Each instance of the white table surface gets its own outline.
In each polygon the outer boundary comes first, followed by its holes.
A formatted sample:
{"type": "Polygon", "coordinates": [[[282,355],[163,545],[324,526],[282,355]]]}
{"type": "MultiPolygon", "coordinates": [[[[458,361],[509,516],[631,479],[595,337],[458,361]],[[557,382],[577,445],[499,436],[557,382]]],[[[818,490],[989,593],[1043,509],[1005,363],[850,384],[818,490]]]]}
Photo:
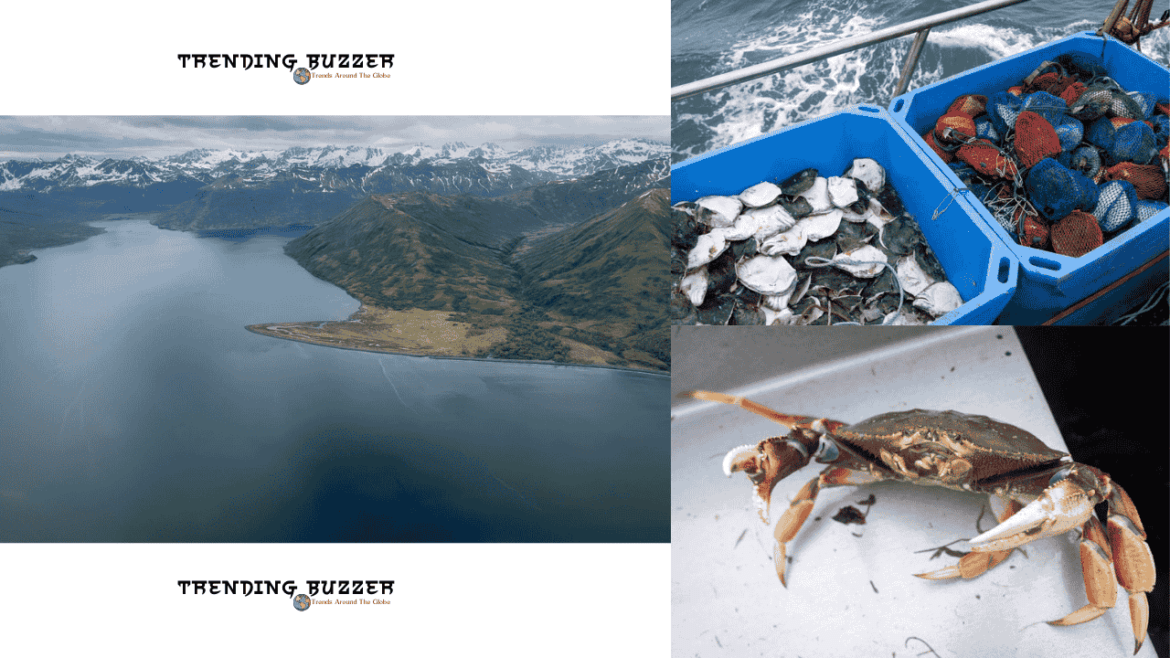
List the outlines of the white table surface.
{"type": "MultiPolygon", "coordinates": [[[[781,482],[772,493],[772,525],[761,524],[752,501],[751,486],[744,474],[723,477],[720,461],[729,449],[785,433],[782,427],[732,405],[678,400],[672,406],[672,656],[755,656],[819,658],[866,656],[911,657],[1049,656],[1095,658],[1132,655],[1133,641],[1126,592],[1119,587],[1117,607],[1091,623],[1057,628],[1043,622],[1060,618],[1087,603],[1075,534],[1033,542],[987,573],[973,580],[926,581],[911,575],[952,565],[958,558],[916,552],[977,535],[975,522],[987,497],[896,482],[822,489],[812,513],[789,547],[788,588],[781,587],[772,564],[773,525],[799,489],[825,467],[814,462],[781,482]],[[830,520],[837,510],[872,495],[877,498],[864,525],[846,525],[830,520]]],[[[780,358],[773,378],[724,392],[745,396],[781,411],[822,416],[852,423],[883,412],[915,408],[955,410],[986,415],[1022,427],[1055,449],[1067,450],[1018,340],[1009,328],[943,328],[927,333],[878,335],[882,328],[820,330],[807,332],[696,327],[676,336],[672,361],[706,382],[719,379],[717,370],[778,353],[800,354],[806,342],[850,342],[846,357],[786,368],[780,358]]],[[[1139,656],[1156,656],[1148,639],[1139,656]]],[[[981,525],[985,530],[995,523],[988,512],[981,525]]],[[[686,390],[688,377],[671,388],[686,390]]]]}

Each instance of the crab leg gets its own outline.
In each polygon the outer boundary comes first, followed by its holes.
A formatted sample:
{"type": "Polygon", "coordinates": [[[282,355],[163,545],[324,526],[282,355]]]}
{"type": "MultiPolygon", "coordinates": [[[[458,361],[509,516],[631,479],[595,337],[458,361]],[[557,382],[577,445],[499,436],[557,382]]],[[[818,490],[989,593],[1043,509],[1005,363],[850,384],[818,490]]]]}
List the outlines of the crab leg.
{"type": "MultiPolygon", "coordinates": [[[[1014,549],[985,552],[969,552],[961,558],[957,564],[934,571],[913,575],[924,579],[941,580],[959,577],[966,579],[972,579],[981,575],[1004,561],[1014,549]]],[[[1003,509],[995,513],[997,521],[1001,523],[1006,520],[1021,509],[1021,505],[1017,502],[1009,499],[1005,503],[992,494],[991,498],[993,502],[999,502],[1003,505],[1003,509]]]]}
{"type": "Polygon", "coordinates": [[[1145,539],[1146,535],[1135,506],[1121,487],[1110,482],[1110,492],[1107,499],[1109,510],[1107,523],[1110,542],[1118,581],[1129,594],[1129,605],[1135,638],[1135,655],[1140,648],[1146,636],[1149,613],[1146,593],[1152,591],[1156,576],[1152,553],[1145,539]]]}
{"type": "Polygon", "coordinates": [[[782,584],[786,587],[786,544],[793,539],[804,523],[815,505],[815,499],[822,488],[851,485],[857,485],[875,482],[883,478],[866,471],[857,471],[831,465],[803,486],[796,495],[791,504],[777,523],[774,533],[775,540],[774,557],[776,571],[782,584]]]}
{"type": "Polygon", "coordinates": [[[1058,620],[1047,622],[1052,625],[1062,626],[1073,625],[1093,620],[1115,605],[1117,584],[1112,561],[1112,554],[1106,539],[1105,532],[1099,520],[1094,516],[1085,523],[1080,544],[1080,555],[1086,594],[1090,602],[1078,610],[1058,620]]]}
{"type": "Polygon", "coordinates": [[[1090,620],[1102,614],[1116,595],[1103,572],[1111,563],[1119,582],[1129,594],[1130,615],[1135,638],[1135,655],[1145,639],[1149,614],[1146,593],[1152,591],[1155,580],[1155,568],[1151,551],[1145,541],[1145,532],[1136,509],[1128,495],[1103,472],[1081,464],[1073,464],[1053,476],[1062,478],[1046,488],[1040,496],[1006,521],[971,540],[973,552],[989,552],[1013,548],[1038,539],[1057,535],[1082,525],[1084,529],[1081,550],[1082,567],[1090,604],[1054,623],[1068,625],[1090,620]],[[1103,500],[1108,503],[1107,533],[1109,551],[1094,513],[1094,505],[1103,500]]]}
{"type": "Polygon", "coordinates": [[[742,397],[702,390],[683,392],[679,395],[697,399],[717,402],[739,406],[746,410],[769,419],[790,429],[801,428],[817,429],[821,432],[834,430],[845,425],[843,422],[806,416],[800,416],[784,414],[742,397]],[[816,427],[818,420],[824,427],[816,427]]]}

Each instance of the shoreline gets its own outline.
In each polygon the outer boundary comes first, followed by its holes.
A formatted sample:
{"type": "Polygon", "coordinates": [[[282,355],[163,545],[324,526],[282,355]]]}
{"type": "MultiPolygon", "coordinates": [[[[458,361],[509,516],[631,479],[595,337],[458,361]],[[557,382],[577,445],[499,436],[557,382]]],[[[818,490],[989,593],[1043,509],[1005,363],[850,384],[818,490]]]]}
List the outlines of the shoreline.
{"type": "Polygon", "coordinates": [[[334,345],[270,333],[266,328],[267,324],[245,325],[246,330],[259,335],[284,340],[330,348],[379,354],[386,354],[410,357],[483,362],[507,364],[528,364],[569,367],[599,368],[644,374],[670,377],[670,370],[656,370],[601,364],[531,360],[486,358],[405,352],[399,351],[370,349],[340,345],[334,345]]]}

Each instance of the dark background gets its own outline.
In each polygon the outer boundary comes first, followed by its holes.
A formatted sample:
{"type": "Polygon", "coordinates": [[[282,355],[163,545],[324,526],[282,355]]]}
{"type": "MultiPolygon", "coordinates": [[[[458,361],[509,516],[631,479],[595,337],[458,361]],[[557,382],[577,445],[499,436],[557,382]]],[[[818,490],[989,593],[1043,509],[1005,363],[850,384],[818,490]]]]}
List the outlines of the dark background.
{"type": "MultiPolygon", "coordinates": [[[[1170,400],[1170,335],[1164,327],[1043,327],[1019,327],[1015,329],[1074,460],[1105,470],[1130,495],[1142,518],[1158,571],[1154,592],[1149,594],[1149,640],[1162,658],[1168,657],[1168,569],[1167,522],[1170,518],[1170,480],[1167,473],[1170,462],[1170,430],[1168,404],[1170,400]]],[[[1116,606],[1128,608],[1128,601],[1120,594],[1116,606]]]]}

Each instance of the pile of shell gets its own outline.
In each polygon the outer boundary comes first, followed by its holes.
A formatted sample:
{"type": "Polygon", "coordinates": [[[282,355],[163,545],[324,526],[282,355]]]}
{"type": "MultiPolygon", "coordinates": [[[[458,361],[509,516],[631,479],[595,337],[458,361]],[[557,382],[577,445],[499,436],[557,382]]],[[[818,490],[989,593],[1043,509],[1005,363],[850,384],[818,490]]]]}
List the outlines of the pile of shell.
{"type": "Polygon", "coordinates": [[[1167,183],[1170,179],[1170,102],[1153,94],[1125,91],[1111,78],[1099,59],[1082,53],[1067,53],[1041,65],[1019,85],[988,97],[971,94],[959,96],[923,139],[952,169],[1018,244],[1078,257],[1167,208],[1167,183]]]}
{"type": "Polygon", "coordinates": [[[816,169],[806,169],[777,184],[765,180],[735,196],[710,196],[673,206],[671,319],[674,324],[742,325],[783,324],[926,324],[964,303],[924,239],[916,220],[904,211],[899,195],[887,181],[885,170],[872,159],[856,159],[841,177],[821,178],[816,169]]]}

